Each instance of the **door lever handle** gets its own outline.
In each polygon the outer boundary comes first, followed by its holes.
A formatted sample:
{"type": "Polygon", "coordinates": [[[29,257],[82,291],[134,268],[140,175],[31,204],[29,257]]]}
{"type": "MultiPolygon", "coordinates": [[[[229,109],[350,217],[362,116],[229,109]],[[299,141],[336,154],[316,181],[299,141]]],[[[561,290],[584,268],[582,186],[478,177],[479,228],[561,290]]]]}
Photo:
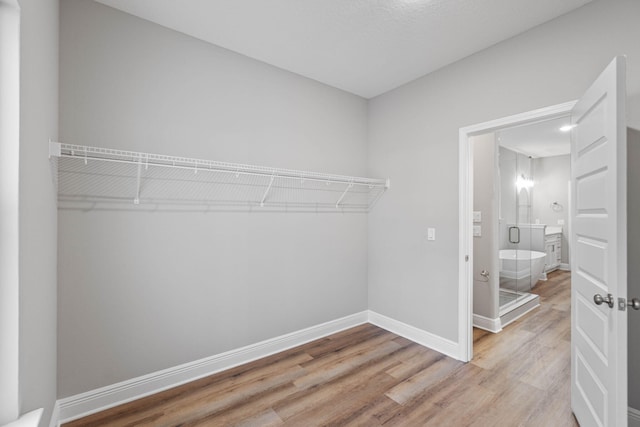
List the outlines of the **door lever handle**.
{"type": "MultiPolygon", "coordinates": [[[[614,306],[613,295],[608,293],[606,297],[602,297],[600,294],[596,294],[593,299],[596,305],[600,305],[604,303],[606,303],[611,309],[614,306]]],[[[640,302],[639,300],[639,304],[640,306],[640,302]]]]}

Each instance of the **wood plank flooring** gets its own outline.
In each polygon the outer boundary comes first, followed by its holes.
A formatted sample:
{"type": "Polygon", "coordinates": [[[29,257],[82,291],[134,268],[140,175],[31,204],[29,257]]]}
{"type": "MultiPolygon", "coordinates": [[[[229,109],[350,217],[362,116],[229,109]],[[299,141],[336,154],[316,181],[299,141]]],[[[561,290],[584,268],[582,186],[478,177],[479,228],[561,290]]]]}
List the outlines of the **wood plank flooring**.
{"type": "Polygon", "coordinates": [[[474,359],[466,365],[368,323],[266,358],[65,424],[64,427],[96,426],[451,426],[578,426],[570,410],[570,272],[553,272],[547,282],[540,282],[533,291],[541,296],[541,306],[496,334],[474,329],[474,359]]]}

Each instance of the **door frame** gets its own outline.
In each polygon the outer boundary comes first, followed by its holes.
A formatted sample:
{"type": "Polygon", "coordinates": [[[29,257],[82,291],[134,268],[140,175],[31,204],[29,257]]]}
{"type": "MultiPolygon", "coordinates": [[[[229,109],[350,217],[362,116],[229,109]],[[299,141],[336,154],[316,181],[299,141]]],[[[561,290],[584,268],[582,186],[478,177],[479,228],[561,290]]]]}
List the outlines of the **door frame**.
{"type": "Polygon", "coordinates": [[[473,264],[473,235],[472,231],[473,191],[473,162],[470,138],[477,135],[494,131],[507,127],[511,127],[569,115],[577,100],[563,103],[464,127],[459,129],[459,259],[458,314],[458,327],[459,359],[465,362],[471,361],[473,354],[473,278],[472,272],[473,264]]]}
{"type": "Polygon", "coordinates": [[[0,92],[3,98],[0,103],[0,197],[3,207],[0,223],[0,292],[0,379],[0,426],[18,419],[20,410],[20,386],[19,381],[20,341],[19,258],[19,182],[20,116],[20,6],[17,0],[0,0],[0,92]]]}

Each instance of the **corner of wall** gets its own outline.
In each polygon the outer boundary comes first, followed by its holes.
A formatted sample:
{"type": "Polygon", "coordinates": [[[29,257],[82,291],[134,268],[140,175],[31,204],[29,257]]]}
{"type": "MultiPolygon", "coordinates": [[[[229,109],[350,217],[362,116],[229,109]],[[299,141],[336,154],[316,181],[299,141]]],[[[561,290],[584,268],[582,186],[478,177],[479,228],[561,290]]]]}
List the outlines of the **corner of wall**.
{"type": "Polygon", "coordinates": [[[19,202],[19,253],[20,310],[19,381],[21,410],[26,412],[43,407],[43,415],[39,422],[42,427],[47,427],[55,411],[54,407],[57,396],[57,218],[56,195],[52,184],[47,145],[49,138],[57,138],[58,130],[59,89],[58,80],[59,50],[59,0],[20,0],[20,91],[19,202]]]}

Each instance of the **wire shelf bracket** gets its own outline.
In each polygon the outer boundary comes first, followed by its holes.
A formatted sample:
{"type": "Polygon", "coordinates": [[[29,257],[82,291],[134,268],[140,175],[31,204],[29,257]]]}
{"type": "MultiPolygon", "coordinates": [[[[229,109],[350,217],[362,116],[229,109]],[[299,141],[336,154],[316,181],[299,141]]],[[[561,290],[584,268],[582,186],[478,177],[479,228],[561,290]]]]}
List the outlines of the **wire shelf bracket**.
{"type": "MultiPolygon", "coordinates": [[[[141,181],[142,167],[142,157],[139,157],[138,161],[137,172],[136,197],[135,195],[134,204],[139,204],[140,188],[141,181]]],[[[87,161],[85,156],[85,165],[88,165],[87,161]]],[[[86,155],[86,150],[85,153],[86,155]]]]}
{"type": "Polygon", "coordinates": [[[267,211],[316,212],[368,212],[390,186],[390,180],[340,175],[171,156],[61,143],[49,140],[49,156],[56,170],[59,206],[71,208],[123,205],[132,203],[132,191],[134,205],[204,207],[208,210],[215,207],[237,210],[263,209],[267,211]]]}
{"type": "Polygon", "coordinates": [[[260,205],[262,207],[264,207],[264,203],[271,188],[273,184],[275,177],[275,175],[272,175],[268,186],[261,200],[260,205]]]}
{"type": "Polygon", "coordinates": [[[347,194],[347,193],[353,186],[353,182],[351,182],[344,191],[336,203],[336,208],[339,208],[340,204],[347,194]]]}

